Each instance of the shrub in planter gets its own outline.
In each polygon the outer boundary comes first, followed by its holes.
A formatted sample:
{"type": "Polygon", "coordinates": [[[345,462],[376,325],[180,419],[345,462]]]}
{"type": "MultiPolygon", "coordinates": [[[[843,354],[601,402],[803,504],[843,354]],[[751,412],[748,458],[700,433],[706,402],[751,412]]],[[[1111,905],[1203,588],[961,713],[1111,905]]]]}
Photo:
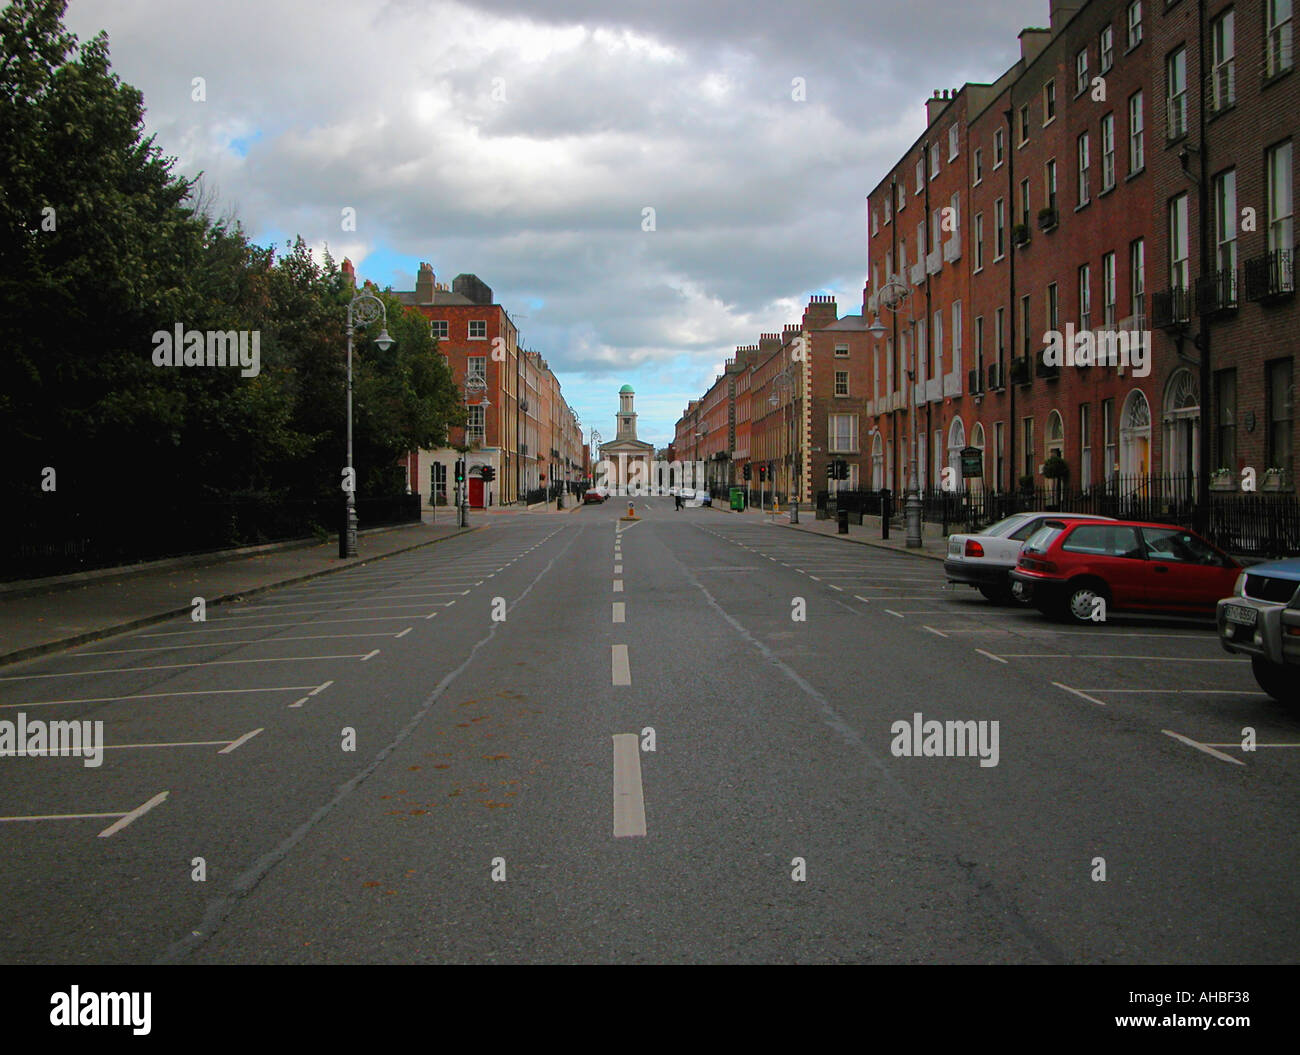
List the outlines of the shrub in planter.
{"type": "Polygon", "coordinates": [[[1049,479],[1058,480],[1063,479],[1068,476],[1068,463],[1058,454],[1051,454],[1044,463],[1042,471],[1044,476],[1049,479]]]}

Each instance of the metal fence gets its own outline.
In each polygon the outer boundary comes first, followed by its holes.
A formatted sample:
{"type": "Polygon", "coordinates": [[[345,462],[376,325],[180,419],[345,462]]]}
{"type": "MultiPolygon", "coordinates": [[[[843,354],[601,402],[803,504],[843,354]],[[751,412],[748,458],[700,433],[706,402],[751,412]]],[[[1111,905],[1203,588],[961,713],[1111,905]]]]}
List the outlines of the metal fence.
{"type": "MultiPolygon", "coordinates": [[[[345,507],[342,500],[297,500],[265,495],[191,504],[175,509],[150,496],[124,495],[121,504],[86,508],[55,493],[0,521],[0,581],[43,577],[152,560],[217,552],[233,548],[337,533],[342,529],[345,507]]],[[[357,499],[358,522],[361,528],[421,521],[420,494],[357,499]]]]}
{"type": "MultiPolygon", "coordinates": [[[[1292,493],[1211,492],[1208,514],[1198,515],[1195,476],[1156,477],[1118,476],[1084,489],[1070,489],[1063,484],[1008,492],[926,489],[921,494],[923,522],[940,524],[943,533],[976,531],[1016,512],[1039,511],[1094,515],[1200,527],[1209,539],[1225,550],[1243,556],[1269,558],[1300,554],[1300,500],[1292,493]]],[[[817,509],[832,517],[838,509],[847,509],[852,517],[880,516],[881,491],[821,491],[816,498],[817,509]]],[[[905,512],[906,492],[894,495],[893,519],[900,522],[905,512]]]]}

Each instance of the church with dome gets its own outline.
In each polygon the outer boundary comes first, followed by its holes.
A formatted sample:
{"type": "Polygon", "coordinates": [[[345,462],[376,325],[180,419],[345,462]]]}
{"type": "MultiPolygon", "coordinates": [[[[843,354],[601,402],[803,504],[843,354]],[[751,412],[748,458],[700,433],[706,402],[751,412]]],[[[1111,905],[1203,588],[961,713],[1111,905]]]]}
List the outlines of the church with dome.
{"type": "Polygon", "coordinates": [[[619,391],[620,407],[616,419],[616,434],[614,439],[601,444],[600,457],[605,463],[606,483],[611,489],[624,490],[629,481],[645,487],[650,484],[655,450],[653,444],[638,439],[634,406],[635,392],[631,385],[625,383],[619,391]],[[633,468],[639,462],[641,467],[633,468]]]}

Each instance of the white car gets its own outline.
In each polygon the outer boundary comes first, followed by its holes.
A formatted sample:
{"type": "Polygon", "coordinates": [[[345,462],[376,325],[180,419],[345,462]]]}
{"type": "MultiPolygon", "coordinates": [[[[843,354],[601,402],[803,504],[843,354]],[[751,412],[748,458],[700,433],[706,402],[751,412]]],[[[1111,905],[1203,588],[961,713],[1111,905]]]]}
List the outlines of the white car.
{"type": "Polygon", "coordinates": [[[1021,599],[1014,591],[1008,573],[1016,566],[1022,544],[1047,520],[1061,518],[1110,520],[1114,518],[1085,514],[1063,514],[1059,512],[1023,512],[1011,515],[976,534],[954,534],[949,536],[944,568],[948,582],[967,584],[976,588],[986,599],[995,603],[1006,603],[1021,599]]]}

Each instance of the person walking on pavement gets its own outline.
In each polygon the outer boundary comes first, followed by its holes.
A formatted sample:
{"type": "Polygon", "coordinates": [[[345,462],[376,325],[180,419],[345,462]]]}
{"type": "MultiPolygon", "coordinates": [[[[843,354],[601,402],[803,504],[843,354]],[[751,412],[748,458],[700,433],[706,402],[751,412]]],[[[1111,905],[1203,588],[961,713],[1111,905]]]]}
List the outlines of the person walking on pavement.
{"type": "Polygon", "coordinates": [[[680,511],[683,506],[682,498],[680,492],[674,493],[675,511],[680,511]]]}

